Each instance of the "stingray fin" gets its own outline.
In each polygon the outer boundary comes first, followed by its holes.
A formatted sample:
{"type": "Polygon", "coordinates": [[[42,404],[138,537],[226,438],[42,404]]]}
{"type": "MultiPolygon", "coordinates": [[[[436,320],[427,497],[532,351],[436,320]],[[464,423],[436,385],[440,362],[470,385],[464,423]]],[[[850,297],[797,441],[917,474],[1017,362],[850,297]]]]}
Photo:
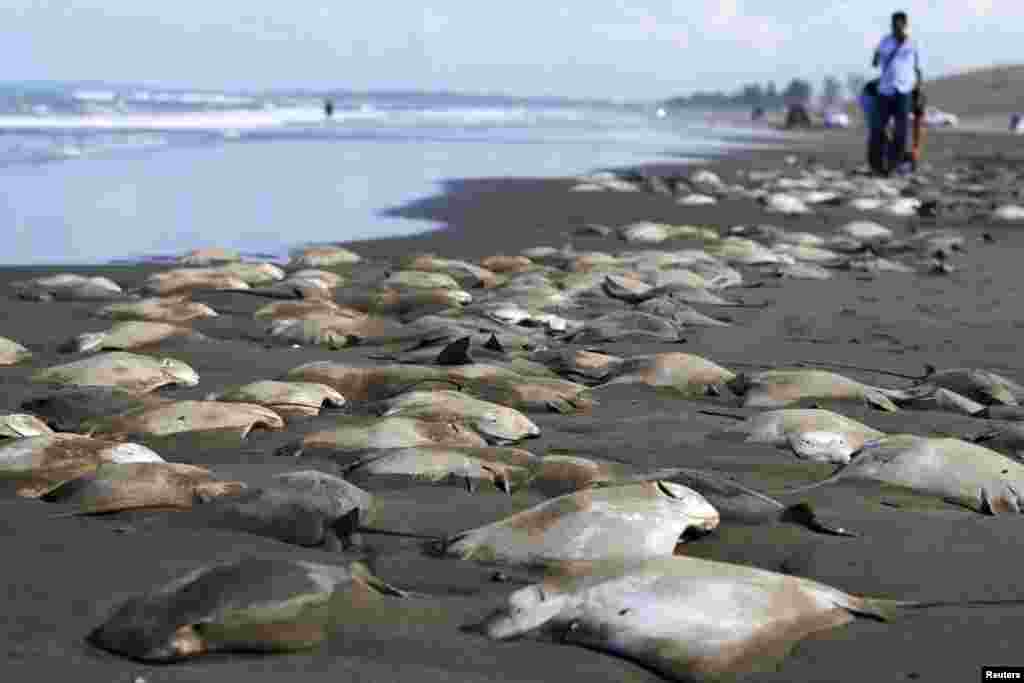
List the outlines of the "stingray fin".
{"type": "Polygon", "coordinates": [[[484,348],[501,353],[505,353],[506,350],[497,337],[493,332],[488,340],[484,345],[484,348]]]}
{"type": "Polygon", "coordinates": [[[361,581],[372,588],[380,594],[403,598],[408,597],[408,593],[387,583],[372,573],[370,569],[364,562],[352,562],[349,569],[354,579],[361,581]]]}
{"type": "Polygon", "coordinates": [[[887,412],[899,412],[899,408],[894,404],[892,400],[883,393],[876,390],[869,390],[865,392],[865,401],[871,406],[887,412]]]}
{"type": "Polygon", "coordinates": [[[553,412],[561,414],[570,414],[576,412],[577,408],[570,402],[564,399],[553,399],[546,402],[547,407],[553,412]]]}
{"type": "Polygon", "coordinates": [[[360,523],[360,509],[355,507],[334,521],[331,527],[334,532],[344,545],[348,543],[352,537],[359,531],[360,523]]]}
{"type": "Polygon", "coordinates": [[[784,509],[780,517],[780,521],[795,523],[815,532],[831,535],[847,537],[859,537],[858,533],[822,521],[817,515],[809,503],[797,503],[784,509]]]}
{"type": "Polygon", "coordinates": [[[463,365],[473,363],[470,353],[471,339],[470,335],[460,338],[449,344],[442,350],[436,358],[436,363],[440,365],[463,365]]]}
{"type": "Polygon", "coordinates": [[[212,481],[198,484],[195,488],[194,493],[195,500],[203,505],[217,498],[238,495],[247,490],[248,486],[243,481],[212,481]]]}

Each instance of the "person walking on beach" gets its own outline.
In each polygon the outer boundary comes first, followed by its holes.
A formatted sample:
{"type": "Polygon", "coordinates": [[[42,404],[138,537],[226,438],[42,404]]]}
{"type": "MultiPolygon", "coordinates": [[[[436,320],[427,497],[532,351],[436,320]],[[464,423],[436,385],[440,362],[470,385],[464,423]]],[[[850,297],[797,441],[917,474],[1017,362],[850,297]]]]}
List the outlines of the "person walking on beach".
{"type": "Polygon", "coordinates": [[[917,43],[910,38],[908,18],[906,12],[898,11],[891,16],[891,34],[882,39],[873,56],[872,66],[881,69],[870,127],[869,146],[869,162],[874,172],[885,175],[898,168],[905,160],[910,115],[913,107],[914,95],[923,81],[917,43]],[[893,119],[893,137],[887,144],[886,128],[893,119]]]}

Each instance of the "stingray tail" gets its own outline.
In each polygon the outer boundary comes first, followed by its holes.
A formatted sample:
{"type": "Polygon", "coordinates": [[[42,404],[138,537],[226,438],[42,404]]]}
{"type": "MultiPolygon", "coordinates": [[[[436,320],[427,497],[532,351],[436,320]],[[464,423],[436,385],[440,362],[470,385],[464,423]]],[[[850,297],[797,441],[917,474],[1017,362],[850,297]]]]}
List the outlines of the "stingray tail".
{"type": "Polygon", "coordinates": [[[363,526],[360,522],[360,512],[359,508],[354,508],[334,522],[333,529],[342,540],[350,539],[357,534],[363,534],[380,535],[424,541],[432,548],[438,547],[442,548],[447,546],[447,537],[396,531],[363,526]]]}
{"type": "Polygon", "coordinates": [[[746,421],[750,417],[746,415],[721,411],[705,410],[696,411],[700,414],[712,416],[729,418],[738,421],[746,421]]]}
{"type": "Polygon", "coordinates": [[[378,592],[384,595],[403,598],[409,597],[409,593],[403,590],[397,588],[387,583],[374,574],[372,568],[365,562],[356,561],[350,564],[350,571],[354,578],[359,579],[378,592]]]}
{"type": "Polygon", "coordinates": [[[892,621],[912,611],[932,608],[953,607],[995,607],[1024,606],[1024,598],[1017,598],[1001,600],[930,601],[902,601],[886,599],[865,597],[854,597],[849,604],[842,605],[855,615],[882,621],[892,621]]]}
{"type": "Polygon", "coordinates": [[[842,471],[847,465],[841,465],[832,475],[825,479],[802,486],[791,489],[787,489],[772,493],[766,495],[779,496],[791,495],[801,493],[818,488],[818,487],[834,483],[840,479],[842,471]]]}
{"type": "Polygon", "coordinates": [[[915,381],[922,381],[935,372],[934,366],[929,365],[925,365],[926,375],[917,376],[875,368],[870,368],[849,364],[825,361],[803,362],[796,362],[795,366],[810,367],[816,366],[865,372],[915,381]]]}

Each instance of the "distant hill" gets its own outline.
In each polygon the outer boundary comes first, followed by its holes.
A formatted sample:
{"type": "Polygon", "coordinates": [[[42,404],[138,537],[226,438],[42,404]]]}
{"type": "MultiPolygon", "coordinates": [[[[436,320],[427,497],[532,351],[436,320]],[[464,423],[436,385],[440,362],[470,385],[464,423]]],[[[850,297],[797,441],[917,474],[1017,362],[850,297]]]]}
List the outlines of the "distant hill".
{"type": "Polygon", "coordinates": [[[929,103],[964,117],[985,117],[995,115],[1006,115],[1015,112],[1024,112],[1024,64],[982,68],[942,77],[926,82],[925,88],[929,103]]]}

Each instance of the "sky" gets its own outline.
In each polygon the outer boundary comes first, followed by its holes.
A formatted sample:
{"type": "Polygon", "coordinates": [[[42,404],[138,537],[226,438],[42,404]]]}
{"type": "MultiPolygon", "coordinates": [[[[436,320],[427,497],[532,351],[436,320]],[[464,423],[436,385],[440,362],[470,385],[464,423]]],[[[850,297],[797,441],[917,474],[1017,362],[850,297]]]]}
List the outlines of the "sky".
{"type": "Polygon", "coordinates": [[[889,1],[767,0],[515,0],[498,3],[486,0],[394,0],[390,2],[298,0],[178,0],[169,3],[132,0],[4,0],[0,5],[0,81],[45,80],[92,80],[215,89],[308,88],[350,90],[410,89],[649,100],[704,90],[735,90],[744,83],[774,80],[781,86],[796,76],[818,83],[827,75],[870,74],[869,59],[896,8],[908,11],[927,77],[990,64],[1022,61],[1019,38],[1024,6],[1019,0],[911,0],[896,6],[889,1]]]}

